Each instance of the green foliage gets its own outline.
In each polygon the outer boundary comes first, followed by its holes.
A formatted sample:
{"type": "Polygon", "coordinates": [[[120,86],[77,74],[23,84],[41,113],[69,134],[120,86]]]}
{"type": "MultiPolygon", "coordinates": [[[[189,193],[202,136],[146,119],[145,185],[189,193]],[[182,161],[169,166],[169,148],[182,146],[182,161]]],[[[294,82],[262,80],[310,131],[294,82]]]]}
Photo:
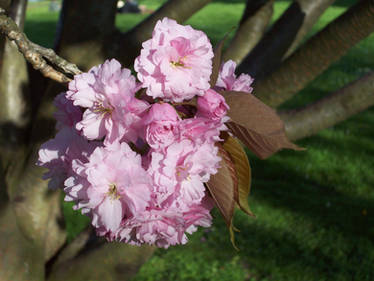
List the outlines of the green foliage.
{"type": "MultiPolygon", "coordinates": [[[[347,121],[302,141],[297,144],[308,149],[304,152],[284,151],[263,162],[250,154],[253,180],[249,203],[257,219],[250,218],[238,211],[234,220],[241,232],[236,233],[236,243],[241,250],[237,253],[231,245],[225,223],[216,209],[213,213],[215,217],[213,227],[207,230],[202,229],[190,237],[191,241],[187,245],[157,250],[155,255],[144,265],[133,281],[170,280],[200,280],[231,281],[235,280],[288,281],[356,280],[365,281],[374,280],[374,215],[374,141],[374,108],[347,121]]],[[[310,102],[374,69],[374,36],[372,35],[348,52],[346,56],[332,66],[284,107],[290,108],[310,102]]],[[[191,18],[188,23],[207,32],[213,43],[218,42],[224,33],[239,21],[244,4],[236,2],[231,4],[220,1],[214,1],[191,18]]],[[[32,40],[52,45],[53,28],[58,15],[37,10],[32,11],[31,2],[26,29],[32,40]]],[[[64,209],[70,237],[76,235],[84,226],[80,220],[84,218],[76,212],[71,211],[71,205],[66,204],[64,209]]],[[[339,5],[330,8],[318,23],[316,28],[320,28],[344,11],[345,6],[339,5]]],[[[142,19],[142,15],[121,15],[116,19],[122,30],[128,29],[142,19]]],[[[276,16],[287,7],[287,2],[277,0],[275,8],[276,16]]],[[[158,1],[146,1],[150,4],[158,1]]]]}
{"type": "Polygon", "coordinates": [[[78,211],[73,210],[73,207],[74,203],[72,202],[64,202],[63,207],[63,214],[66,219],[67,238],[68,242],[71,242],[80,232],[84,230],[87,225],[89,224],[90,220],[88,217],[83,215],[78,211]]]}

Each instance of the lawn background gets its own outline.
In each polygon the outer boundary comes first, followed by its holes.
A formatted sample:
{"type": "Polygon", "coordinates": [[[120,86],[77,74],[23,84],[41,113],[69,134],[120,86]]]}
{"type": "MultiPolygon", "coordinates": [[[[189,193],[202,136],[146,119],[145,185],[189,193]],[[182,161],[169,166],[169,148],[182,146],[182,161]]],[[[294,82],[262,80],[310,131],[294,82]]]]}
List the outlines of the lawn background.
{"type": "MultiPolygon", "coordinates": [[[[239,213],[235,217],[235,226],[241,230],[236,235],[237,244],[241,251],[235,251],[231,245],[224,221],[220,218],[217,210],[213,211],[215,219],[211,229],[202,229],[190,237],[190,242],[186,245],[157,250],[155,254],[141,269],[133,281],[158,280],[215,280],[219,281],[248,280],[302,281],[335,280],[374,280],[374,249],[373,245],[374,231],[374,159],[374,110],[373,108],[312,137],[297,142],[308,149],[303,152],[283,151],[265,161],[259,160],[249,152],[253,175],[253,182],[249,203],[257,219],[249,218],[239,213]]],[[[296,107],[313,101],[374,69],[374,34],[350,50],[343,58],[333,65],[293,99],[285,104],[284,108],[296,107]]],[[[206,32],[214,45],[228,30],[237,25],[244,7],[244,1],[217,1],[213,1],[186,22],[206,32]]],[[[44,46],[52,47],[58,13],[48,11],[48,2],[29,3],[25,30],[30,39],[44,46]]],[[[88,223],[87,219],[71,209],[71,204],[64,204],[64,212],[66,219],[69,240],[73,239],[88,223]]],[[[316,32],[342,13],[350,5],[357,1],[337,1],[319,20],[311,34],[316,32]]],[[[123,32],[142,20],[144,15],[117,15],[116,24],[123,32]]],[[[286,9],[291,1],[276,1],[273,21],[286,9]]],[[[138,1],[155,10],[163,1],[138,1]]]]}

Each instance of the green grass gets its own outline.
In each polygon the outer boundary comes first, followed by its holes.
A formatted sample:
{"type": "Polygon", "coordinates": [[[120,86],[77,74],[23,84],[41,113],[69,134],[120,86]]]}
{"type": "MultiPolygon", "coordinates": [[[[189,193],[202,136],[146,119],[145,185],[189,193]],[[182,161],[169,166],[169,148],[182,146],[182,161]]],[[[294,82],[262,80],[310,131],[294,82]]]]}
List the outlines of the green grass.
{"type": "MultiPolygon", "coordinates": [[[[307,148],[306,152],[283,151],[263,162],[249,153],[253,174],[252,192],[249,202],[258,219],[249,218],[240,213],[235,215],[235,225],[242,231],[236,234],[237,244],[241,250],[237,252],[232,248],[225,225],[217,211],[212,212],[215,217],[212,229],[201,230],[190,237],[190,242],[185,246],[173,247],[167,250],[159,249],[155,254],[141,269],[133,281],[158,280],[200,280],[231,281],[235,280],[288,281],[358,280],[363,281],[374,280],[374,172],[374,110],[370,109],[340,124],[309,138],[302,140],[298,144],[307,148]]],[[[353,48],[339,61],[335,63],[292,100],[283,106],[290,108],[311,102],[372,70],[374,66],[374,36],[370,36],[353,48]]],[[[245,1],[214,1],[189,19],[188,23],[205,31],[214,43],[221,39],[225,33],[238,23],[245,1]]],[[[46,6],[30,4],[25,30],[32,39],[42,44],[51,46],[57,14],[47,12],[46,6]]],[[[70,239],[78,233],[87,221],[84,217],[71,211],[71,205],[66,204],[64,209],[70,239]]],[[[343,12],[351,1],[339,1],[320,18],[312,34],[343,12]]],[[[119,15],[116,21],[118,27],[125,30],[142,20],[142,15],[119,15]]],[[[278,17],[290,2],[276,1],[274,18],[278,17]]],[[[149,8],[156,9],[161,1],[143,1],[149,8]]]]}

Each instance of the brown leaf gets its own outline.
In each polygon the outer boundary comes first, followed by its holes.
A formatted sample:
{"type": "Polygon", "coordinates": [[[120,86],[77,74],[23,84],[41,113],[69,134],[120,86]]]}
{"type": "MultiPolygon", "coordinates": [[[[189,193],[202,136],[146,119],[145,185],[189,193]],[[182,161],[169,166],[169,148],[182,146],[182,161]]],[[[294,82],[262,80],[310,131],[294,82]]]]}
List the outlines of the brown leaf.
{"type": "Polygon", "coordinates": [[[217,173],[211,176],[207,186],[228,227],[232,226],[231,225],[231,221],[233,216],[235,204],[235,199],[237,196],[236,191],[237,193],[238,180],[235,172],[235,168],[231,159],[228,153],[220,145],[218,154],[222,159],[220,165],[221,165],[217,173]]]}
{"type": "Polygon", "coordinates": [[[249,207],[247,199],[250,191],[251,181],[251,170],[248,158],[242,146],[236,138],[232,137],[228,137],[226,141],[224,142],[223,147],[229,154],[233,162],[238,181],[238,191],[236,192],[237,196],[235,199],[240,209],[250,216],[254,216],[249,207]]]}
{"type": "Polygon", "coordinates": [[[230,239],[235,249],[237,249],[234,240],[234,230],[232,221],[233,217],[235,204],[235,200],[238,196],[237,194],[238,180],[236,176],[235,169],[231,158],[229,154],[224,150],[222,146],[219,146],[219,155],[222,159],[220,164],[222,165],[218,170],[217,174],[211,176],[207,186],[217,206],[225,221],[230,233],[230,239]]]}
{"type": "Polygon", "coordinates": [[[284,124],[282,120],[278,116],[274,110],[262,102],[253,95],[245,92],[226,91],[222,93],[225,98],[227,104],[230,106],[229,115],[232,121],[227,124],[233,133],[255,154],[261,159],[265,159],[281,149],[286,148],[297,150],[301,150],[303,149],[289,141],[285,133],[284,124]]]}

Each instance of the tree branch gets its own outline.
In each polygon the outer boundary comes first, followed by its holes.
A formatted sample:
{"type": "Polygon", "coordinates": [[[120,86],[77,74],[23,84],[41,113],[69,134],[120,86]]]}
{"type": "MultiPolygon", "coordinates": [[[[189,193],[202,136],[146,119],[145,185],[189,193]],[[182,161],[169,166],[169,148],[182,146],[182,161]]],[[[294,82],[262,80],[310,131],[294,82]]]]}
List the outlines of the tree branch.
{"type": "Polygon", "coordinates": [[[260,40],[267,27],[273,13],[273,0],[267,1],[268,0],[257,1],[251,0],[247,0],[246,8],[245,9],[239,26],[229,46],[224,54],[224,62],[230,59],[234,61],[239,64],[242,60],[253,48],[260,40]]]}
{"type": "Polygon", "coordinates": [[[297,0],[302,10],[305,14],[304,22],[303,23],[292,43],[283,58],[287,57],[292,54],[299,44],[311,29],[318,20],[325,10],[335,2],[335,0],[316,0],[312,1],[308,0],[297,0]]]}
{"type": "Polygon", "coordinates": [[[211,0],[170,0],[152,14],[146,19],[129,31],[121,35],[120,36],[117,45],[119,59],[123,64],[128,66],[133,64],[134,59],[138,56],[141,45],[146,40],[150,39],[152,31],[157,21],[164,17],[168,17],[174,19],[180,23],[185,21],[211,1],[211,0]]]}
{"type": "Polygon", "coordinates": [[[255,92],[258,97],[266,103],[275,107],[279,105],[290,98],[325,70],[331,64],[345,54],[347,50],[374,31],[374,0],[364,0],[359,2],[338,18],[325,27],[325,28],[310,39],[292,55],[274,72],[268,77],[255,84],[255,92]]]}
{"type": "Polygon", "coordinates": [[[5,10],[0,7],[0,31],[10,39],[8,40],[14,41],[20,51],[28,62],[31,63],[35,70],[39,70],[45,77],[56,81],[60,83],[66,83],[72,80],[64,74],[79,74],[80,72],[77,67],[69,63],[63,59],[52,53],[53,51],[45,49],[39,46],[35,49],[36,44],[30,42],[27,38],[24,33],[22,33],[15,22],[10,18],[5,15],[5,10]],[[43,57],[44,56],[42,53],[38,53],[41,49],[44,54],[48,54],[47,58],[48,58],[53,65],[61,69],[65,72],[63,73],[55,69],[46,62],[43,57]]]}
{"type": "Polygon", "coordinates": [[[315,1],[305,0],[296,0],[289,7],[265,35],[252,51],[252,52],[245,57],[242,63],[238,68],[238,72],[246,72],[257,79],[261,79],[278,67],[287,51],[295,46],[302,39],[317,20],[321,13],[335,0],[319,0],[315,1]]]}
{"type": "Polygon", "coordinates": [[[281,117],[284,121],[286,125],[286,133],[290,139],[295,140],[303,138],[314,134],[321,130],[332,126],[374,105],[374,74],[373,72],[349,84],[343,88],[316,102],[303,108],[287,112],[281,113],[281,117]]]}
{"type": "Polygon", "coordinates": [[[63,70],[63,72],[67,74],[76,75],[82,73],[82,71],[74,64],[70,63],[64,59],[58,56],[53,49],[45,48],[30,41],[29,42],[31,47],[45,58],[50,62],[52,63],[62,70],[63,70]]]}

